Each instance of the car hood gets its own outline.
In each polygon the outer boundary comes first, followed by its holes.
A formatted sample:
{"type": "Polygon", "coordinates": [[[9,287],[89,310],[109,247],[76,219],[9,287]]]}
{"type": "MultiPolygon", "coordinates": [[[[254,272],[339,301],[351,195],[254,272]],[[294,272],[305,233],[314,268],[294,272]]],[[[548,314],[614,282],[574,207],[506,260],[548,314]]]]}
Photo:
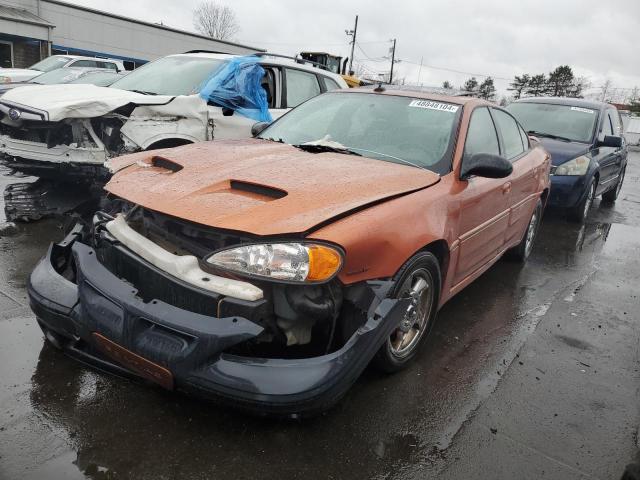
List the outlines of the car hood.
{"type": "Polygon", "coordinates": [[[262,140],[251,139],[201,143],[172,149],[138,153],[116,159],[111,165],[120,170],[105,187],[110,193],[152,210],[207,226],[252,233],[258,235],[273,235],[308,232],[319,225],[370,205],[425,188],[438,182],[440,178],[436,173],[413,167],[367,158],[337,153],[308,153],[291,146],[262,140]]]}
{"type": "Polygon", "coordinates": [[[551,156],[552,165],[556,166],[560,165],[581,155],[587,154],[590,150],[590,145],[577,142],[569,142],[542,137],[537,137],[551,156]]]}
{"type": "Polygon", "coordinates": [[[41,85],[31,86],[27,89],[17,88],[8,91],[2,98],[2,102],[9,102],[47,112],[49,121],[58,121],[70,118],[91,118],[101,116],[128,104],[145,105],[163,105],[169,103],[175,97],[145,95],[130,91],[87,84],[58,84],[56,85],[41,85]]]}

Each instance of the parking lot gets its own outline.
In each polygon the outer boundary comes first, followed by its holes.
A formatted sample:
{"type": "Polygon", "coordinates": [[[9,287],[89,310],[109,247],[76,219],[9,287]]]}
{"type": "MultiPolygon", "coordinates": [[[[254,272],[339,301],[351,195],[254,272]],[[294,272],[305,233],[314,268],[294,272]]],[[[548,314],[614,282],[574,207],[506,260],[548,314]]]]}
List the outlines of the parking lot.
{"type": "MultiPolygon", "coordinates": [[[[299,422],[260,419],[85,368],[46,344],[27,303],[25,286],[28,275],[50,241],[62,238],[61,221],[50,220],[2,228],[0,239],[0,478],[152,478],[453,478],[620,478],[625,465],[634,459],[638,448],[638,351],[639,330],[637,274],[640,268],[640,153],[630,152],[626,181],[616,206],[602,206],[597,199],[585,225],[567,223],[563,218],[547,213],[532,256],[524,267],[502,260],[445,306],[431,335],[414,365],[391,377],[367,370],[336,408],[317,418],[299,422]]],[[[19,180],[3,176],[0,188],[19,180]]]]}

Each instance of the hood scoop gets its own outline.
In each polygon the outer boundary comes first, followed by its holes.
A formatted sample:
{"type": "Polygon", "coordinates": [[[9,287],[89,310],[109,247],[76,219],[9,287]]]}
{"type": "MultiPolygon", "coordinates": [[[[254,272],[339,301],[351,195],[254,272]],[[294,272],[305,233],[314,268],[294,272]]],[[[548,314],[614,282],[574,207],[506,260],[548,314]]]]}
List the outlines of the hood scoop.
{"type": "Polygon", "coordinates": [[[160,168],[171,171],[172,173],[176,173],[184,168],[182,165],[160,156],[154,156],[151,161],[152,166],[160,168]]]}
{"type": "Polygon", "coordinates": [[[279,199],[287,196],[287,192],[283,190],[273,187],[249,182],[238,180],[230,180],[229,185],[231,191],[248,193],[272,199],[279,199]]]}

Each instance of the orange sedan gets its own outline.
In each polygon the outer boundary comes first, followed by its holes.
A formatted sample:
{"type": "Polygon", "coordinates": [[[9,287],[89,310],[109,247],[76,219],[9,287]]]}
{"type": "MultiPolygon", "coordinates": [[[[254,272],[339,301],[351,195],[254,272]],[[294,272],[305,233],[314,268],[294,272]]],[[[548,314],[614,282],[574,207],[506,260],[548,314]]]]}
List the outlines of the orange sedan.
{"type": "Polygon", "coordinates": [[[337,401],[371,361],[387,372],[401,369],[413,359],[432,326],[439,307],[485,271],[505,253],[522,262],[530,255],[549,190],[550,157],[536,140],[528,137],[513,116],[493,104],[473,98],[433,96],[420,91],[378,88],[370,90],[335,91],[310,100],[271,124],[254,124],[255,139],[193,145],[126,156],[111,162],[117,172],[107,185],[108,201],[89,226],[78,225],[61,244],[53,245],[32,274],[29,285],[30,302],[49,341],[99,367],[152,380],[162,386],[221,399],[260,413],[301,414],[319,412],[337,401]]]}

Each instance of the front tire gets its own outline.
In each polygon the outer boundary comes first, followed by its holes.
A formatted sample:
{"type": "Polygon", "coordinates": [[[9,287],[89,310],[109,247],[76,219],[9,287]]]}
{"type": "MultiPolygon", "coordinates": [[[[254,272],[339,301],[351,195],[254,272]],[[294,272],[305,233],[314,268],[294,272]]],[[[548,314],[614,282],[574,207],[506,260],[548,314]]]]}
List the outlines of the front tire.
{"type": "Polygon", "coordinates": [[[602,194],[602,200],[606,203],[611,203],[609,204],[615,203],[621,190],[626,170],[625,166],[620,173],[620,175],[616,187],[602,194]]]}
{"type": "Polygon", "coordinates": [[[597,181],[594,177],[589,185],[589,188],[585,197],[576,207],[569,211],[568,216],[570,220],[580,223],[584,222],[592,205],[595,198],[595,194],[597,185],[597,181]]]}
{"type": "Polygon", "coordinates": [[[508,258],[518,262],[523,263],[527,260],[530,255],[541,223],[543,212],[543,208],[541,200],[539,199],[533,212],[523,238],[519,244],[508,251],[507,256],[508,258]]]}
{"type": "Polygon", "coordinates": [[[398,325],[380,348],[373,360],[373,364],[379,369],[388,373],[396,372],[406,367],[416,355],[420,346],[428,335],[433,325],[437,312],[441,286],[441,276],[439,263],[436,257],[430,252],[420,252],[414,256],[400,269],[395,278],[395,286],[390,296],[394,298],[405,298],[409,296],[414,299],[398,325]]]}

